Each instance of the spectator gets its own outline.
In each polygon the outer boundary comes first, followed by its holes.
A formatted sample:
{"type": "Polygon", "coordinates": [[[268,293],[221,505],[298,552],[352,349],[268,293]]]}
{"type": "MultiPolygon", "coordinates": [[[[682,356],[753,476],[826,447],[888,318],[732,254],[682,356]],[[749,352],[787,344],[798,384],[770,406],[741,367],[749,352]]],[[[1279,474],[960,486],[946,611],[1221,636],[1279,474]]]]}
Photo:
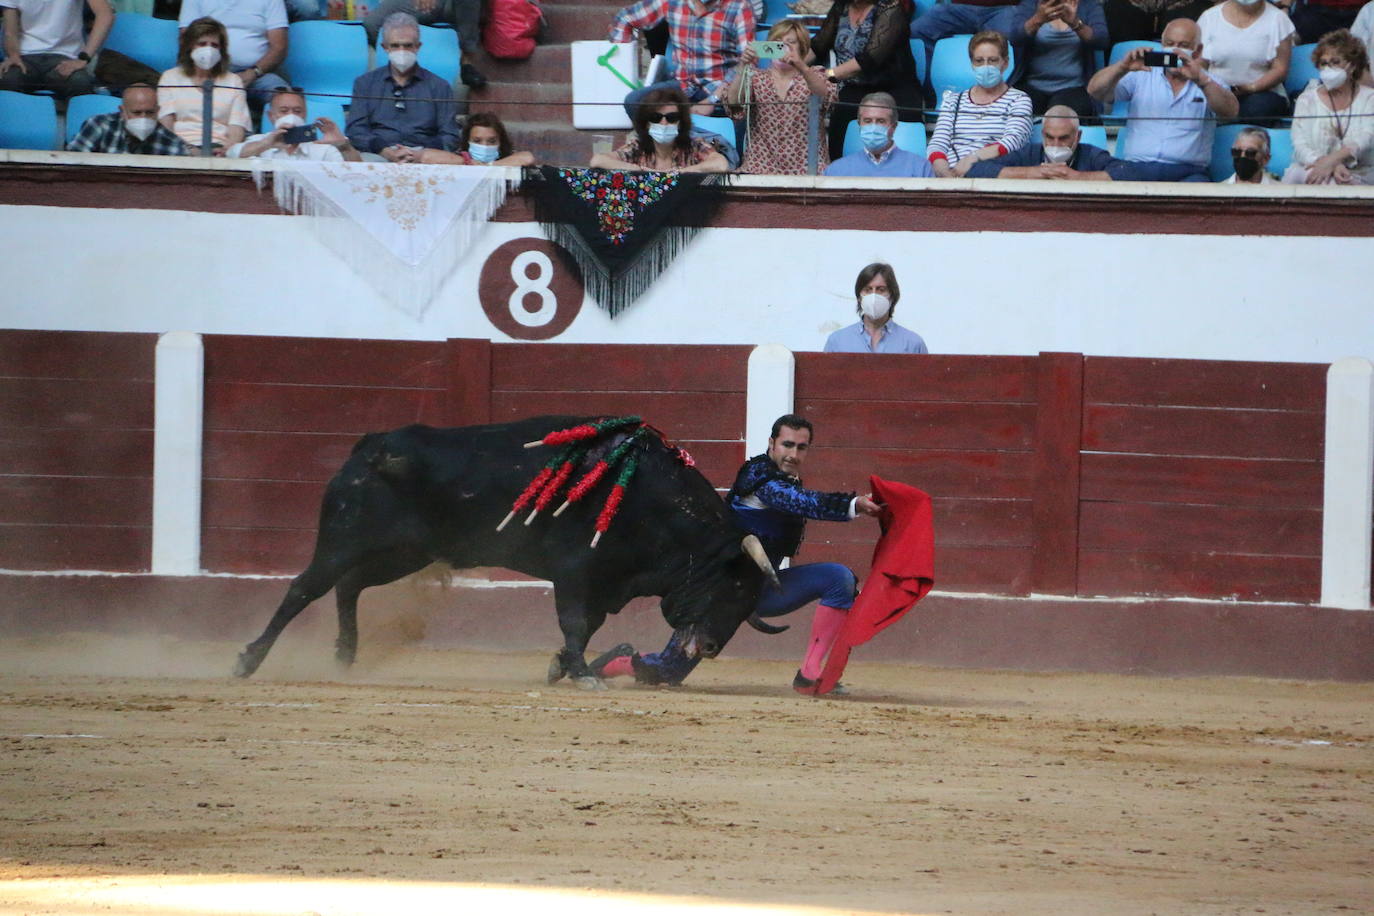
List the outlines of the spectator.
{"type": "Polygon", "coordinates": [[[182,140],[157,121],[158,108],[156,91],[149,84],[141,83],[126,87],[119,111],[95,115],[87,119],[67,148],[77,152],[121,153],[155,155],[186,155],[187,150],[182,140]]]}
{"type": "Polygon", "coordinates": [[[498,116],[492,113],[481,112],[468,115],[464,124],[457,153],[426,149],[422,152],[420,162],[427,164],[477,165],[491,165],[521,167],[535,165],[535,157],[530,151],[514,151],[506,128],[498,116]]]}
{"type": "Polygon", "coordinates": [[[1095,70],[1095,52],[1109,50],[1110,41],[1100,0],[1023,0],[1015,11],[1011,42],[1017,50],[1018,87],[1030,97],[1034,114],[1040,114],[1057,105],[1068,105],[1084,119],[1095,118],[1097,112],[1085,86],[1095,70]]]}
{"type": "Polygon", "coordinates": [[[891,317],[901,294],[895,275],[890,264],[875,262],[862,269],[855,282],[856,311],[860,316],[860,321],[835,331],[827,339],[823,350],[828,353],[898,353],[925,354],[929,351],[920,335],[897,324],[891,317]]]}
{"type": "Polygon", "coordinates": [[[860,139],[863,149],[833,161],[825,171],[826,176],[843,177],[935,177],[930,165],[922,156],[895,146],[894,135],[898,121],[894,110],[895,102],[890,94],[880,92],[867,95],[860,101],[857,118],[860,139]]]}
{"type": "Polygon", "coordinates": [[[969,54],[975,77],[975,86],[960,93],[946,92],[929,149],[929,158],[938,177],[963,177],[976,162],[991,159],[1020,148],[1031,137],[1032,105],[1026,93],[1008,86],[1003,77],[1008,61],[1008,42],[1004,36],[994,31],[983,31],[973,36],[969,43],[969,54]]]}
{"type": "MultiPolygon", "coordinates": [[[[1014,34],[1019,0],[953,0],[949,3],[936,5],[912,21],[910,29],[910,36],[923,42],[926,56],[926,73],[931,74],[930,65],[935,45],[940,39],[990,30],[1009,38],[1014,34]]],[[[926,92],[933,97],[931,87],[927,81],[926,92]]]]}
{"type": "Polygon", "coordinates": [[[92,92],[96,88],[91,60],[100,50],[113,24],[115,13],[107,0],[28,0],[0,0],[3,9],[4,59],[0,63],[0,90],[26,92],[49,90],[61,99],[92,92]],[[94,17],[89,34],[83,41],[83,8],[88,5],[94,17]]]}
{"type": "MultiPolygon", "coordinates": [[[[746,48],[728,92],[734,118],[746,120],[748,140],[741,172],[761,174],[811,174],[807,167],[809,135],[809,97],[814,94],[822,101],[818,128],[822,125],[838,91],[837,84],[826,79],[822,68],[805,64],[810,55],[810,37],[806,28],[795,20],[782,20],[773,26],[768,35],[770,41],[782,41],[788,49],[785,57],[759,67],[752,47],[746,48]]],[[[817,167],[822,171],[829,162],[828,143],[818,142],[817,167]]]]}
{"type": "Polygon", "coordinates": [[[250,101],[258,108],[266,104],[275,89],[287,87],[287,82],[276,71],[286,57],[288,38],[288,22],[283,0],[183,0],[178,20],[183,32],[193,20],[209,17],[222,24],[227,32],[229,66],[249,92],[250,101]]]}
{"type": "MultiPolygon", "coordinates": [[[[1374,3],[1366,3],[1361,9],[1350,29],[1351,33],[1360,40],[1368,54],[1374,43],[1374,3]]],[[[1364,80],[1366,85],[1370,85],[1370,74],[1366,73],[1364,80]]]]}
{"type": "Polygon", "coordinates": [[[749,0],[641,0],[618,11],[608,33],[611,42],[629,42],[635,31],[645,32],[666,20],[674,49],[673,62],[676,78],[657,82],[630,92],[624,99],[625,109],[634,122],[637,115],[636,108],[649,92],[666,89],[679,89],[693,105],[693,112],[706,116],[725,113],[722,106],[725,91],[744,50],[755,37],[755,13],[749,0]]]}
{"type": "Polygon", "coordinates": [[[1369,184],[1374,178],[1374,90],[1360,83],[1368,70],[1368,54],[1363,44],[1345,29],[1324,36],[1311,53],[1320,77],[1301,94],[1296,105],[1292,129],[1293,162],[1283,176],[1283,182],[1290,184],[1369,184]]]}
{"type": "Polygon", "coordinates": [[[1048,110],[1041,126],[1042,143],[1030,142],[1019,149],[994,159],[975,164],[968,172],[967,177],[978,178],[1073,180],[1112,180],[1108,169],[1116,162],[1106,150],[1081,142],[1080,120],[1074,109],[1060,104],[1048,110]]]}
{"type": "Polygon", "coordinates": [[[180,34],[177,65],[161,74],[157,91],[160,122],[184,141],[190,155],[200,155],[203,136],[203,94],[200,87],[206,80],[213,80],[211,137],[214,155],[223,155],[226,148],[242,141],[252,127],[241,78],[229,71],[227,34],[222,24],[209,17],[194,20],[180,34]]]}
{"type": "Polygon", "coordinates": [[[1101,69],[1091,80],[1088,88],[1093,97],[1106,104],[1114,99],[1129,102],[1126,148],[1111,176],[1117,180],[1206,181],[1217,116],[1234,119],[1240,106],[1226,83],[1207,73],[1199,28],[1194,21],[1181,19],[1168,23],[1161,37],[1164,47],[1184,59],[1182,68],[1146,67],[1143,57],[1150,49],[1141,46],[1129,52],[1117,63],[1101,69]]]}
{"type": "Polygon", "coordinates": [[[1205,64],[1210,74],[1227,82],[1239,101],[1239,119],[1246,121],[1271,121],[1288,115],[1291,106],[1283,84],[1289,70],[1295,30],[1292,22],[1284,12],[1262,0],[1225,0],[1203,13],[1198,21],[1203,46],[1207,49],[1205,64]]]}
{"type": "Polygon", "coordinates": [[[707,137],[692,137],[691,117],[692,107],[686,95],[676,88],[655,89],[644,95],[636,106],[633,121],[634,137],[624,146],[610,154],[593,154],[590,167],[626,171],[728,172],[728,161],[718,145],[707,137]]]}
{"type": "MultiPolygon", "coordinates": [[[[377,44],[380,31],[385,33],[384,24],[393,14],[403,13],[412,17],[418,24],[431,25],[438,23],[452,24],[457,32],[462,56],[466,57],[480,50],[480,23],[482,0],[382,0],[363,20],[370,44],[377,44]]],[[[487,85],[488,79],[474,66],[464,60],[460,70],[460,81],[469,88],[479,90],[487,85]]]]}
{"type": "Polygon", "coordinates": [[[1216,0],[1103,0],[1108,32],[1113,43],[1132,41],[1155,41],[1167,23],[1178,18],[1197,20],[1216,0]]]}
{"type": "Polygon", "coordinates": [[[349,140],[366,158],[379,156],[389,161],[407,163],[418,162],[424,149],[452,151],[458,142],[455,102],[451,86],[440,77],[418,66],[417,55],[421,45],[418,22],[408,13],[394,13],[386,19],[381,32],[381,46],[387,55],[388,63],[355,79],[346,132],[349,140]]]}
{"type": "Polygon", "coordinates": [[[915,65],[908,36],[909,18],[901,0],[835,0],[812,44],[813,60],[822,62],[833,52],[836,66],[826,71],[826,76],[839,84],[838,100],[832,110],[828,134],[830,158],[835,161],[843,155],[844,136],[848,122],[857,116],[856,103],[872,92],[885,92],[896,100],[894,112],[899,120],[920,121],[923,101],[916,83],[915,65]]]}
{"type": "Polygon", "coordinates": [[[289,129],[306,126],[306,100],[302,90],[292,87],[274,91],[268,107],[268,114],[274,129],[268,133],[253,135],[230,149],[226,155],[230,158],[251,158],[305,160],[322,162],[361,161],[361,155],[349,142],[335,122],[322,116],[316,122],[320,140],[293,144],[285,142],[284,135],[289,129]]]}
{"type": "Polygon", "coordinates": [[[1263,184],[1275,184],[1280,183],[1267,171],[1271,156],[1269,131],[1258,127],[1246,127],[1241,130],[1232,144],[1231,153],[1235,173],[1221,183],[1234,184],[1240,183],[1263,184]]]}
{"type": "Polygon", "coordinates": [[[1293,0],[1274,0],[1277,6],[1289,14],[1298,36],[1298,43],[1314,43],[1333,31],[1352,28],[1366,0],[1326,0],[1319,2],[1308,0],[1298,3],[1293,0]]]}

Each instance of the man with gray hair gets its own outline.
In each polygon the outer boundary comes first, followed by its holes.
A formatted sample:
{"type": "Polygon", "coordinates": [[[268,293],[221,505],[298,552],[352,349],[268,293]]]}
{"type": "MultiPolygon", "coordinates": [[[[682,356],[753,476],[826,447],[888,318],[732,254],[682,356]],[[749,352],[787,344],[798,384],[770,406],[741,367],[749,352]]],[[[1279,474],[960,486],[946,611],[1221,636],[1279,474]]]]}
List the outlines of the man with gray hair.
{"type": "Polygon", "coordinates": [[[348,140],[366,159],[408,163],[418,162],[423,149],[439,149],[452,153],[459,140],[456,106],[451,86],[440,77],[418,66],[417,57],[421,44],[418,23],[412,15],[397,12],[387,17],[382,26],[379,50],[385,52],[387,64],[355,79],[346,132],[348,140]]]}
{"type": "Polygon", "coordinates": [[[1041,128],[1041,142],[1029,142],[1018,149],[999,157],[978,162],[969,169],[966,178],[980,178],[1067,180],[1111,180],[1110,168],[1116,160],[1105,150],[1082,142],[1079,118],[1074,109],[1065,105],[1055,105],[1046,112],[1041,128]]]}
{"type": "Polygon", "coordinates": [[[1231,146],[1231,156],[1234,170],[1233,174],[1221,183],[1234,184],[1244,183],[1255,184],[1276,184],[1280,183],[1269,171],[1268,167],[1271,159],[1271,145],[1269,132],[1261,127],[1244,127],[1237,135],[1231,146]]]}
{"type": "Polygon", "coordinates": [[[862,149],[833,161],[826,169],[825,175],[840,177],[933,177],[933,172],[929,162],[923,157],[897,147],[893,139],[898,122],[896,102],[893,96],[885,92],[872,92],[860,99],[856,122],[862,149]]]}
{"type": "MultiPolygon", "coordinates": [[[[482,0],[383,0],[368,15],[364,21],[369,43],[376,44],[384,23],[395,13],[406,13],[424,26],[439,23],[452,24],[457,31],[460,47],[465,58],[480,47],[480,19],[482,0]]],[[[487,78],[473,65],[465,61],[461,64],[460,77],[462,83],[472,89],[482,89],[487,83],[487,78]]]]}

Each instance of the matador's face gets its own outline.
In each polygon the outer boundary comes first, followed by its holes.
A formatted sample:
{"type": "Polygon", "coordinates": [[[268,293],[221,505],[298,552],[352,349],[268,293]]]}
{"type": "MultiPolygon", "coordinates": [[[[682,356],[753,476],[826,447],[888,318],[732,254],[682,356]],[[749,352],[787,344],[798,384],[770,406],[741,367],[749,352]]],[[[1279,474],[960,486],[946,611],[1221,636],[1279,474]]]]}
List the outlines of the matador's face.
{"type": "Polygon", "coordinates": [[[777,436],[769,439],[768,457],[784,472],[793,476],[800,476],[800,469],[810,448],[811,432],[806,429],[781,426],[777,436]]]}

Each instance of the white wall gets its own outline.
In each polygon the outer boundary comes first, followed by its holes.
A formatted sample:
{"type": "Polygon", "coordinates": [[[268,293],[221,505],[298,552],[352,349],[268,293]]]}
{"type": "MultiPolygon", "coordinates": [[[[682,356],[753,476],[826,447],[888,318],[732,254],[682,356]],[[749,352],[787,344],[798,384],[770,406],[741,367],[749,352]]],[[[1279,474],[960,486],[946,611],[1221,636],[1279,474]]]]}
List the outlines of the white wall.
{"type": "MultiPolygon", "coordinates": [[[[782,344],[796,351],[819,350],[830,330],[854,320],[851,291],[855,273],[872,259],[893,262],[904,291],[896,319],[921,333],[936,353],[1015,354],[1060,350],[1106,355],[1329,362],[1347,355],[1374,356],[1374,320],[1368,283],[1358,279],[1374,248],[1368,238],[1321,238],[711,229],[703,232],[647,295],[614,321],[590,301],[558,342],[782,344]]],[[[312,236],[308,220],[277,216],[0,206],[0,245],[6,264],[0,324],[9,328],[227,333],[384,338],[506,337],[492,326],[476,300],[477,276],[488,253],[510,239],[541,234],[536,224],[491,223],[421,321],[390,307],[312,236]]]]}

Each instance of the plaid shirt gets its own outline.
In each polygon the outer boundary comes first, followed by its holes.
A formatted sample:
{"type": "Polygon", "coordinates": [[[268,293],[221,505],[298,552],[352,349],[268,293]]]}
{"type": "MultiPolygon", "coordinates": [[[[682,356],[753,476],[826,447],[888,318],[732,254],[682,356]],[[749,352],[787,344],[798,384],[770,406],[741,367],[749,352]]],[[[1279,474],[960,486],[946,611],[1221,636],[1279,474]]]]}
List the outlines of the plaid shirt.
{"type": "Polygon", "coordinates": [[[156,130],[143,142],[125,129],[121,113],[117,111],[93,116],[85,122],[77,135],[68,145],[68,151],[88,152],[187,156],[187,149],[182,140],[159,123],[156,130]]]}
{"type": "Polygon", "coordinates": [[[753,40],[756,29],[754,11],[749,0],[699,0],[705,11],[699,18],[692,10],[692,0],[641,0],[617,12],[608,39],[616,43],[630,41],[635,30],[647,30],[667,18],[673,47],[673,63],[680,85],[690,99],[704,95],[722,95],[745,47],[753,40]]]}

